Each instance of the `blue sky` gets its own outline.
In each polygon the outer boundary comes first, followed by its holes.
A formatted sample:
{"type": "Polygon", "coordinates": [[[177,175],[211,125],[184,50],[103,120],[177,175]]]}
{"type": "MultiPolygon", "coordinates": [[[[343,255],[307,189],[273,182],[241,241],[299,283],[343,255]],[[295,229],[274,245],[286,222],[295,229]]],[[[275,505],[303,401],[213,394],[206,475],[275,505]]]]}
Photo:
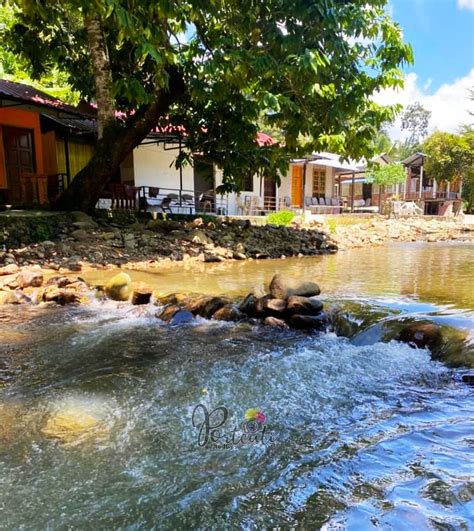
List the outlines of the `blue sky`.
{"type": "MultiPolygon", "coordinates": [[[[456,133],[462,124],[472,123],[473,119],[469,112],[474,112],[474,103],[469,100],[469,90],[474,88],[474,0],[388,0],[388,10],[394,20],[399,22],[404,31],[404,39],[413,46],[415,63],[405,69],[406,76],[404,90],[385,89],[374,98],[378,103],[385,104],[400,103],[404,107],[418,101],[432,113],[429,125],[430,131],[438,130],[456,133]]],[[[389,130],[390,136],[395,139],[403,139],[406,134],[401,128],[401,122],[399,118],[389,130]]]]}
{"type": "Polygon", "coordinates": [[[404,31],[405,39],[413,46],[415,57],[415,65],[406,69],[407,72],[416,72],[421,86],[429,86],[430,91],[436,90],[444,83],[452,83],[457,79],[467,75],[474,66],[474,1],[465,0],[390,0],[390,8],[393,19],[400,23],[404,31]]]}

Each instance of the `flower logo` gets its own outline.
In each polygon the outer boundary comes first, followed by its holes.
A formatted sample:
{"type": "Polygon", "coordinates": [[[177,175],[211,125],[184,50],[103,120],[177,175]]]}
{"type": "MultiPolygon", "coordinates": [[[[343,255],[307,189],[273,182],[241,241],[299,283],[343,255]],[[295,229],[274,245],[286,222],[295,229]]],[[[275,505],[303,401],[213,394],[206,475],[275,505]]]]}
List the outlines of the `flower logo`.
{"type": "Polygon", "coordinates": [[[265,414],[260,410],[255,408],[251,408],[246,411],[245,415],[245,419],[248,421],[255,421],[259,423],[259,424],[263,424],[266,422],[266,418],[265,414]]]}

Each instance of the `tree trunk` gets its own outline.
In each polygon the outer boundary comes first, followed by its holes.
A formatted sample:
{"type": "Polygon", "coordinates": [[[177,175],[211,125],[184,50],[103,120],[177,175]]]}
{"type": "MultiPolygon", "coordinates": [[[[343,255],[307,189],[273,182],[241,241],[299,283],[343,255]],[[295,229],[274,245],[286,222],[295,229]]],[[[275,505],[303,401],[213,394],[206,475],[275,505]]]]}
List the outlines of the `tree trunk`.
{"type": "Polygon", "coordinates": [[[115,122],[115,107],[113,99],[111,95],[112,83],[112,75],[107,47],[99,16],[96,13],[92,12],[85,16],[85,25],[88,37],[89,48],[91,56],[91,63],[95,82],[97,110],[97,117],[98,137],[100,140],[103,136],[105,128],[115,122]]]}
{"type": "Polygon", "coordinates": [[[82,210],[88,212],[93,211],[103,189],[115,173],[119,171],[120,164],[131,151],[140,144],[147,135],[156,125],[160,117],[167,114],[171,105],[179,100],[184,93],[184,84],[182,78],[176,71],[170,72],[169,88],[160,90],[157,94],[154,102],[131,117],[124,126],[117,124],[109,126],[104,130],[104,135],[98,142],[91,160],[74,178],[70,185],[54,206],[56,210],[82,210]]]}

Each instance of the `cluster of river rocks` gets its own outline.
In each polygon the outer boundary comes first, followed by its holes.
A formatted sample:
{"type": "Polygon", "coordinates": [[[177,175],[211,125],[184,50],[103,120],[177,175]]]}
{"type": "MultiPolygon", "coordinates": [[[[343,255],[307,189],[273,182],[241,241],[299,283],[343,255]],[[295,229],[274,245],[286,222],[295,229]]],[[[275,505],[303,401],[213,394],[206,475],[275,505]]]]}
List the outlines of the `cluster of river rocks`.
{"type": "Polygon", "coordinates": [[[425,320],[385,319],[386,315],[377,316],[373,324],[378,328],[372,334],[366,306],[362,305],[355,313],[337,305],[331,304],[324,308],[321,300],[317,298],[321,290],[315,282],[297,280],[277,273],[273,278],[266,293],[251,292],[244,299],[231,299],[225,296],[182,293],[173,293],[165,296],[155,293],[145,284],[132,282],[130,275],[125,272],[118,273],[101,286],[91,286],[80,277],[53,274],[45,277],[40,266],[18,268],[14,263],[0,268],[0,305],[30,303],[46,307],[52,305],[87,304],[94,300],[113,300],[125,305],[147,305],[149,310],[156,307],[156,317],[172,326],[188,323],[199,317],[216,321],[245,322],[283,329],[311,330],[320,331],[330,330],[339,335],[370,342],[398,340],[420,348],[428,348],[434,357],[454,366],[474,366],[474,349],[467,347],[466,333],[425,320]]]}
{"type": "Polygon", "coordinates": [[[173,325],[190,321],[196,316],[201,316],[212,320],[235,321],[250,320],[274,327],[281,328],[291,328],[309,330],[325,330],[329,323],[328,317],[323,311],[323,303],[315,297],[320,294],[320,288],[316,283],[296,281],[290,278],[278,274],[273,277],[269,287],[269,293],[262,295],[250,292],[241,302],[232,301],[223,297],[212,297],[201,295],[174,294],[160,300],[165,306],[157,315],[160,319],[173,325]]]}
{"type": "Polygon", "coordinates": [[[182,261],[219,262],[229,260],[276,258],[291,256],[309,256],[337,252],[337,247],[320,227],[308,228],[267,225],[253,225],[247,220],[216,219],[206,220],[199,218],[189,221],[163,220],[121,221],[117,219],[99,218],[95,219],[81,212],[73,212],[67,215],[39,218],[13,218],[0,229],[0,250],[3,244],[5,250],[0,252],[0,265],[16,264],[25,265],[39,264],[49,268],[78,271],[85,264],[98,265],[122,265],[133,262],[160,261],[182,261]]]}

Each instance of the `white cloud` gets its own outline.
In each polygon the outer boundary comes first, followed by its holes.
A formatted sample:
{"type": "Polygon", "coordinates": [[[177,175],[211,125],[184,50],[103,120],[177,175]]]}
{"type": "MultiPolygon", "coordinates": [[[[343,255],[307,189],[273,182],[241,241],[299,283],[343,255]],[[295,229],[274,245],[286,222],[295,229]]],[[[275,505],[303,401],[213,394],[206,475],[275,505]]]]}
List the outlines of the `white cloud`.
{"type": "MultiPolygon", "coordinates": [[[[454,81],[450,84],[443,84],[434,93],[429,93],[430,84],[426,83],[421,88],[416,73],[411,73],[406,76],[404,90],[387,89],[378,93],[374,99],[378,103],[386,105],[396,103],[400,103],[405,107],[418,101],[432,113],[429,124],[430,132],[437,129],[448,132],[456,132],[460,125],[472,122],[472,118],[469,114],[469,110],[473,111],[473,104],[468,98],[469,92],[474,86],[474,67],[467,75],[454,81]]],[[[390,136],[394,139],[402,139],[407,136],[405,131],[401,130],[400,117],[389,130],[390,136]]]]}
{"type": "Polygon", "coordinates": [[[457,0],[457,4],[460,9],[466,8],[467,9],[474,10],[474,0],[457,0]]]}

